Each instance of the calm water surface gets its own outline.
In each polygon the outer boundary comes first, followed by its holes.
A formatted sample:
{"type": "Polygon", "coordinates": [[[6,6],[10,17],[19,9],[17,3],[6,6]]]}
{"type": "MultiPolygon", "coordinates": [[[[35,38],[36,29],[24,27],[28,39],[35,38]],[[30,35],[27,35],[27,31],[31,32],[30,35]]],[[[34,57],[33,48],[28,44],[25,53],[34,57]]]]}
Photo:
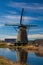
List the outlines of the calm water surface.
{"type": "Polygon", "coordinates": [[[18,50],[16,51],[13,49],[4,48],[0,48],[0,56],[2,56],[10,60],[15,62],[18,61],[22,63],[23,62],[28,64],[29,65],[43,65],[43,56],[38,55],[37,53],[31,52],[26,52],[22,50],[18,50]]]}

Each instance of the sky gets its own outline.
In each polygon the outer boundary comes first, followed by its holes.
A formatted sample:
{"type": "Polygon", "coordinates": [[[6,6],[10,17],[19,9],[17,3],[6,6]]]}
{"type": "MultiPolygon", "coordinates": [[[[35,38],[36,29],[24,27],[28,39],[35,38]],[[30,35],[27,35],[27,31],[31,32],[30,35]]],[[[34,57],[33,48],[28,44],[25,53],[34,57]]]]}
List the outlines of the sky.
{"type": "Polygon", "coordinates": [[[20,22],[20,18],[22,9],[23,7],[24,9],[23,15],[22,24],[27,25],[32,25],[30,24],[34,25],[34,24],[38,26],[36,27],[27,28],[27,35],[29,40],[38,39],[43,39],[43,0],[0,0],[0,38],[1,40],[7,38],[17,38],[18,30],[19,29],[13,26],[5,26],[5,24],[18,24],[19,26],[20,22]],[[16,28],[16,29],[15,30],[15,28],[16,28]],[[16,32],[16,30],[17,30],[17,31],[16,32]]]}

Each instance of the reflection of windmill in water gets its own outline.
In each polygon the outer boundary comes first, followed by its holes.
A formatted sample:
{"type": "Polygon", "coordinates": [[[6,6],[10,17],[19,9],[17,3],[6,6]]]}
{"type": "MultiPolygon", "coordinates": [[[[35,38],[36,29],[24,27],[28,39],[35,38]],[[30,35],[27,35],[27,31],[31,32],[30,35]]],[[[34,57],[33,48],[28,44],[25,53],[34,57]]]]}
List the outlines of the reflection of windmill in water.
{"type": "Polygon", "coordinates": [[[18,48],[20,49],[16,49],[17,53],[17,56],[18,60],[17,60],[19,64],[20,62],[20,65],[27,65],[27,62],[28,52],[25,51],[25,50],[18,48]]]}
{"type": "Polygon", "coordinates": [[[22,18],[24,10],[24,8],[22,8],[21,18],[20,21],[20,25],[10,24],[4,24],[7,26],[14,26],[14,27],[18,26],[19,32],[18,30],[18,35],[16,41],[16,43],[28,43],[27,32],[26,30],[28,26],[29,28],[32,27],[36,27],[36,25],[26,25],[22,24],[22,18]]]}

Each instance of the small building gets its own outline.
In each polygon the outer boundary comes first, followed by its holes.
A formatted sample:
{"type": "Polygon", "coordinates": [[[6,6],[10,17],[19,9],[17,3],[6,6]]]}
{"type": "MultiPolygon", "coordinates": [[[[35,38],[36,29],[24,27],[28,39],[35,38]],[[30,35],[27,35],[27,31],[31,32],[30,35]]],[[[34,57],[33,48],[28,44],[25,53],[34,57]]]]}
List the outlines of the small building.
{"type": "Polygon", "coordinates": [[[15,42],[17,40],[15,39],[5,39],[5,42],[10,43],[15,42]]]}
{"type": "Polygon", "coordinates": [[[38,46],[40,45],[43,46],[43,39],[38,39],[33,42],[38,46]]]}

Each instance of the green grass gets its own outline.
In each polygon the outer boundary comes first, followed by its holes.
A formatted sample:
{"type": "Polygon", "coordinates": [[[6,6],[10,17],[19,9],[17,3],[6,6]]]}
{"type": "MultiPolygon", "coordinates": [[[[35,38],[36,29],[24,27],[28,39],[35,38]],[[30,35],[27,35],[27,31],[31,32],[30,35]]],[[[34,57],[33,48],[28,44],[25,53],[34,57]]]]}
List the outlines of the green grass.
{"type": "Polygon", "coordinates": [[[0,48],[4,48],[9,47],[5,44],[0,44],[0,48]]]}
{"type": "Polygon", "coordinates": [[[2,61],[0,61],[0,65],[8,65],[2,61]]]}

